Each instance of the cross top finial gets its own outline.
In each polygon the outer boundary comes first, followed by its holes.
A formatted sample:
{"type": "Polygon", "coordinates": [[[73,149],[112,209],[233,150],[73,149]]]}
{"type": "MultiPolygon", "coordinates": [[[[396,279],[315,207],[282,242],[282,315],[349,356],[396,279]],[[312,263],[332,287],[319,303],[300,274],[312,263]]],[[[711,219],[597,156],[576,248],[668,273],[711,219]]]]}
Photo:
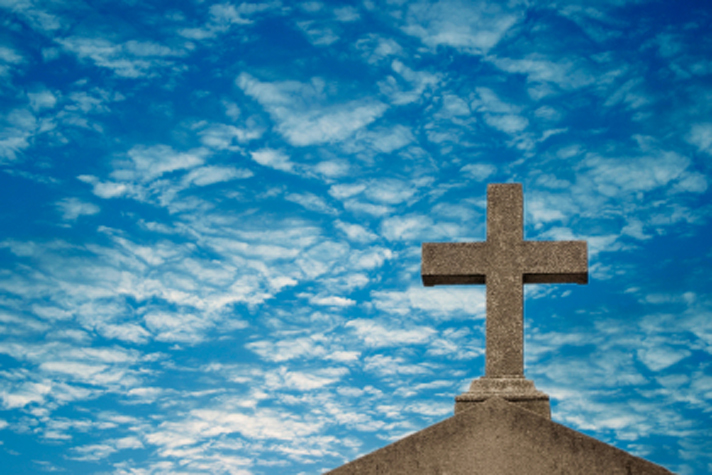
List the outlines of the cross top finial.
{"type": "Polygon", "coordinates": [[[467,243],[422,243],[422,279],[425,286],[456,284],[486,284],[486,378],[523,378],[523,283],[588,283],[587,245],[585,241],[524,241],[523,236],[523,196],[521,184],[489,184],[487,191],[487,241],[467,243]]]}

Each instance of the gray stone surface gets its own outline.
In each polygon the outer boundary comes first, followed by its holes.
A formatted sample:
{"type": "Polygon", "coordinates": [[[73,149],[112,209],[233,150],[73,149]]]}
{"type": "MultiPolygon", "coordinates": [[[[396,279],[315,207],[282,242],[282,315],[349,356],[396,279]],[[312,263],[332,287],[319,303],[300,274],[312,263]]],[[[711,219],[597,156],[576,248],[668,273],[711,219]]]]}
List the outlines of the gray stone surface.
{"type": "Polygon", "coordinates": [[[502,399],[495,397],[460,412],[441,422],[329,472],[329,475],[509,475],[515,474],[541,475],[660,475],[673,473],[664,468],[556,423],[502,399]]]}
{"type": "Polygon", "coordinates": [[[422,243],[422,279],[425,286],[457,284],[486,284],[486,359],[485,376],[491,378],[523,378],[523,283],[587,283],[588,277],[587,245],[585,241],[523,241],[523,196],[521,184],[489,184],[487,191],[487,241],[475,243],[422,243]]]}
{"type": "Polygon", "coordinates": [[[548,396],[535,388],[533,382],[524,378],[523,284],[571,282],[585,284],[588,280],[588,260],[586,243],[582,241],[537,242],[524,240],[522,186],[517,184],[491,185],[487,188],[487,241],[482,243],[423,243],[422,277],[424,285],[487,284],[487,343],[485,377],[473,380],[469,390],[455,399],[455,415],[441,422],[329,472],[330,475],[559,475],[605,474],[610,475],[659,475],[672,473],[664,468],[551,421],[548,396]]]}
{"type": "Polygon", "coordinates": [[[546,417],[550,417],[549,397],[535,388],[533,383],[524,379],[523,285],[529,283],[587,283],[588,277],[587,245],[585,241],[525,241],[523,234],[523,193],[521,184],[490,184],[487,190],[487,242],[461,243],[423,243],[421,275],[424,285],[486,284],[486,335],[485,376],[472,382],[470,390],[456,397],[456,412],[462,411],[468,406],[482,402],[496,395],[546,417]]]}
{"type": "Polygon", "coordinates": [[[422,276],[424,285],[487,284],[486,357],[486,375],[473,381],[468,392],[457,396],[454,416],[329,472],[333,475],[492,475],[516,474],[539,475],[644,475],[671,474],[668,470],[551,421],[548,396],[536,389],[533,382],[523,377],[523,283],[586,283],[588,275],[587,248],[584,241],[538,242],[523,240],[523,200],[521,184],[497,184],[488,186],[487,241],[482,243],[423,243],[422,276]]]}
{"type": "Polygon", "coordinates": [[[481,403],[493,397],[499,397],[546,418],[551,419],[550,401],[548,395],[536,389],[533,381],[523,378],[494,378],[482,377],[472,381],[468,392],[458,395],[455,399],[455,414],[468,409],[474,404],[481,403]]]}

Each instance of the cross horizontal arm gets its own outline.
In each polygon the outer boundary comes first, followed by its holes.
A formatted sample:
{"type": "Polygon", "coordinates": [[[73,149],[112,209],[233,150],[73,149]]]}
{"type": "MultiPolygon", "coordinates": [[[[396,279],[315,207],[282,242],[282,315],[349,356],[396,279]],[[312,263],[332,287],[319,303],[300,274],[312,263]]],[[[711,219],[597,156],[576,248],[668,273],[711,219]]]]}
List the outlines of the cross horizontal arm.
{"type": "Polygon", "coordinates": [[[583,241],[525,241],[521,243],[523,259],[522,271],[524,275],[523,283],[571,283],[586,284],[588,280],[588,266],[587,243],[583,241]]]}
{"type": "Polygon", "coordinates": [[[488,267],[487,242],[479,242],[475,243],[422,243],[422,260],[421,271],[422,281],[425,286],[461,284],[484,284],[488,267]]]}

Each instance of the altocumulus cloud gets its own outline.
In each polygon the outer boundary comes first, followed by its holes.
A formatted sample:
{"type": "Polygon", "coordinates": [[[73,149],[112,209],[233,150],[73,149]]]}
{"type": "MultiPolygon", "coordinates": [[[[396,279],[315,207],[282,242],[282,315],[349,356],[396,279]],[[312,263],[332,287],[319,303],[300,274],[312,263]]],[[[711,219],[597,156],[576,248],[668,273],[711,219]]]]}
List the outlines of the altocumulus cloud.
{"type": "Polygon", "coordinates": [[[484,286],[423,288],[419,274],[421,242],[486,240],[486,184],[493,182],[521,182],[525,193],[525,238],[532,240],[586,239],[589,244],[590,286],[527,285],[525,295],[525,371],[552,398],[554,419],[684,474],[708,472],[712,341],[710,285],[710,161],[712,137],[708,56],[704,47],[712,9],[702,3],[539,2],[434,1],[338,3],[208,2],[63,6],[55,2],[0,2],[6,32],[0,41],[0,197],[3,223],[0,243],[1,466],[8,472],[279,474],[321,472],[444,418],[452,408],[452,398],[484,371],[485,291],[484,286]]]}

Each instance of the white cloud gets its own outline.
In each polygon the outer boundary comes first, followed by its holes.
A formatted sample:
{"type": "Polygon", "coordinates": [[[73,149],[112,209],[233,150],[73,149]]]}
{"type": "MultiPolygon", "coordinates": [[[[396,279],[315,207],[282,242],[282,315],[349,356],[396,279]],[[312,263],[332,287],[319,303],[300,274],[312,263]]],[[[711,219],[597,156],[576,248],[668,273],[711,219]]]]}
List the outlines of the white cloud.
{"type": "Polygon", "coordinates": [[[84,461],[96,461],[107,458],[112,454],[125,449],[136,449],[144,447],[142,442],[137,438],[132,436],[115,439],[110,439],[98,444],[90,444],[73,447],[72,450],[77,455],[67,457],[73,460],[84,461]]]}
{"type": "Polygon", "coordinates": [[[73,37],[55,39],[64,49],[75,54],[81,59],[89,59],[97,66],[109,69],[120,77],[135,78],[150,75],[152,70],[161,67],[167,67],[173,64],[173,59],[185,55],[185,50],[175,49],[153,42],[131,40],[120,44],[116,44],[104,38],[92,38],[71,36],[73,37]]]}
{"type": "Polygon", "coordinates": [[[82,201],[76,198],[65,198],[55,203],[55,204],[61,213],[64,220],[72,221],[76,220],[79,216],[86,215],[91,215],[99,213],[100,208],[94,204],[82,201]]]}
{"type": "Polygon", "coordinates": [[[135,146],[130,149],[127,154],[132,161],[119,163],[117,168],[112,172],[111,176],[122,181],[134,181],[147,182],[155,179],[167,173],[191,168],[202,165],[208,152],[204,149],[196,149],[186,152],[179,152],[166,145],[158,145],[150,147],[135,146]]]}
{"type": "Polygon", "coordinates": [[[335,209],[329,205],[320,197],[311,193],[292,193],[285,196],[285,199],[299,204],[307,209],[318,212],[332,215],[337,213],[335,209]]]}
{"type": "Polygon", "coordinates": [[[78,378],[88,378],[96,381],[97,376],[107,369],[107,365],[101,365],[70,361],[49,361],[40,364],[39,369],[46,372],[52,373],[52,372],[64,374],[78,378]]]}
{"type": "Polygon", "coordinates": [[[129,323],[124,324],[110,324],[99,327],[98,331],[106,338],[142,344],[146,343],[151,336],[151,334],[139,325],[129,323]]]}
{"type": "Polygon", "coordinates": [[[205,186],[217,183],[228,181],[235,179],[243,179],[252,177],[254,174],[249,170],[218,166],[205,166],[192,170],[183,177],[183,183],[188,184],[193,184],[197,186],[205,186]]]}
{"type": "Polygon", "coordinates": [[[552,196],[550,200],[536,199],[531,199],[527,201],[526,210],[527,215],[532,218],[528,222],[535,225],[537,228],[541,226],[541,223],[549,223],[555,221],[563,221],[567,219],[567,215],[564,214],[561,209],[562,207],[568,212],[572,211],[570,207],[560,204],[563,206],[557,206],[557,201],[562,201],[555,196],[552,196]]]}
{"type": "Polygon", "coordinates": [[[326,288],[331,292],[338,292],[349,293],[357,289],[363,288],[373,280],[363,273],[359,272],[348,272],[332,278],[328,278],[322,281],[326,288]]]}
{"type": "MultiPolygon", "coordinates": [[[[436,214],[445,218],[462,221],[470,221],[479,215],[478,210],[469,203],[465,202],[462,204],[451,204],[447,202],[440,202],[431,208],[431,213],[436,214]]],[[[484,223],[484,219],[480,222],[484,223]]]]}
{"type": "Polygon", "coordinates": [[[60,28],[62,24],[61,18],[48,12],[46,7],[37,5],[32,1],[10,1],[9,4],[3,5],[9,7],[29,24],[33,28],[46,35],[50,35],[56,30],[60,28]]]}
{"type": "Polygon", "coordinates": [[[314,296],[309,299],[309,302],[312,304],[321,306],[338,307],[349,307],[355,305],[357,302],[351,299],[338,296],[314,296]]]}
{"type": "Polygon", "coordinates": [[[688,142],[698,147],[699,151],[712,155],[712,123],[699,123],[693,125],[687,137],[688,142]]]}
{"type": "Polygon", "coordinates": [[[332,142],[343,140],[356,131],[366,126],[382,115],[386,108],[383,104],[376,102],[363,101],[359,103],[353,103],[331,110],[318,112],[314,114],[308,114],[312,117],[301,118],[296,116],[285,118],[280,128],[293,145],[308,145],[317,143],[332,142]]]}
{"type": "Polygon", "coordinates": [[[237,85],[248,95],[258,101],[267,111],[277,123],[277,129],[292,145],[301,146],[323,143],[337,142],[346,139],[355,132],[371,123],[383,114],[388,107],[384,104],[368,99],[358,100],[336,105],[329,105],[326,100],[323,81],[317,78],[313,79],[311,85],[292,81],[268,83],[262,82],[243,72],[236,80],[237,85]]]}
{"type": "Polygon", "coordinates": [[[357,250],[352,251],[350,258],[350,261],[354,269],[364,270],[364,269],[368,270],[380,267],[384,264],[385,261],[393,258],[394,256],[393,252],[389,249],[380,247],[372,247],[361,251],[357,250]]]}
{"type": "Polygon", "coordinates": [[[621,234],[633,237],[640,240],[646,240],[651,238],[652,236],[644,233],[645,224],[635,219],[631,219],[621,230],[621,234]]]}
{"type": "Polygon", "coordinates": [[[30,105],[32,109],[36,112],[45,109],[51,109],[56,105],[57,99],[53,93],[47,90],[43,90],[35,93],[28,93],[28,97],[30,101],[30,105]]]}
{"type": "Polygon", "coordinates": [[[450,0],[434,3],[422,1],[408,3],[405,25],[403,29],[406,33],[418,37],[427,45],[434,48],[440,45],[447,45],[474,54],[483,54],[495,46],[507,31],[522,18],[524,12],[518,2],[512,2],[508,5],[483,1],[475,2],[450,0]]]}
{"type": "Polygon", "coordinates": [[[475,163],[463,166],[460,171],[469,175],[473,178],[478,181],[483,181],[485,180],[496,172],[496,166],[486,163],[475,163]]]}
{"type": "Polygon", "coordinates": [[[317,1],[305,1],[299,5],[301,9],[302,9],[307,12],[312,13],[318,12],[322,10],[324,7],[324,3],[317,1]]]}
{"type": "Polygon", "coordinates": [[[485,122],[490,126],[496,129],[509,134],[515,134],[525,129],[529,124],[528,119],[517,115],[505,114],[507,115],[496,115],[484,114],[485,122]]]}
{"type": "Polygon", "coordinates": [[[198,148],[186,151],[177,151],[166,145],[157,145],[149,147],[136,145],[127,152],[128,159],[114,160],[114,170],[110,173],[112,181],[103,181],[93,175],[78,175],[78,179],[93,186],[93,194],[105,199],[126,197],[154,204],[168,208],[170,212],[187,212],[210,206],[194,194],[180,196],[181,192],[194,186],[200,187],[232,180],[249,178],[254,175],[251,170],[226,166],[202,166],[207,158],[215,153],[206,148],[198,148]]]}
{"type": "Polygon", "coordinates": [[[57,307],[40,305],[32,305],[32,312],[42,318],[50,320],[67,320],[72,318],[73,316],[72,312],[57,307]]]}
{"type": "Polygon", "coordinates": [[[483,113],[483,117],[488,126],[509,134],[516,134],[524,130],[529,124],[528,119],[518,114],[522,107],[502,101],[491,89],[483,87],[476,88],[477,96],[471,103],[473,109],[483,113]]]}
{"type": "Polygon", "coordinates": [[[346,327],[352,328],[358,337],[363,340],[366,345],[373,347],[382,347],[423,344],[430,340],[437,331],[429,327],[413,326],[409,328],[387,328],[373,320],[359,319],[346,322],[346,327]]]}
{"type": "Polygon", "coordinates": [[[2,123],[4,126],[0,131],[0,158],[5,158],[11,160],[15,160],[20,152],[30,146],[30,140],[37,129],[37,121],[35,117],[29,110],[23,109],[15,109],[2,117],[2,123]]]}
{"type": "Polygon", "coordinates": [[[663,344],[655,344],[646,348],[642,348],[637,351],[638,358],[652,371],[659,371],[669,367],[690,356],[691,352],[682,348],[676,348],[663,344]]]}
{"type": "Polygon", "coordinates": [[[346,236],[351,240],[360,243],[366,243],[374,241],[377,237],[374,233],[360,225],[356,224],[348,223],[341,221],[337,221],[336,224],[337,228],[346,234],[346,236]]]}
{"type": "Polygon", "coordinates": [[[332,351],[324,357],[328,360],[346,363],[351,362],[357,361],[361,353],[356,351],[344,351],[339,350],[335,351],[332,351]]]}
{"type": "Polygon", "coordinates": [[[235,103],[231,101],[225,100],[221,101],[225,109],[225,114],[231,119],[236,122],[240,116],[242,111],[239,106],[235,103]]]}
{"type": "Polygon", "coordinates": [[[442,107],[438,115],[440,116],[447,117],[470,116],[470,109],[467,103],[459,97],[452,94],[445,94],[442,99],[442,107]]]}
{"type": "Polygon", "coordinates": [[[94,347],[78,346],[75,341],[63,342],[52,341],[44,343],[0,345],[0,352],[22,362],[25,366],[36,365],[32,373],[19,372],[12,388],[0,388],[0,394],[6,406],[21,407],[34,402],[40,405],[50,402],[54,404],[64,404],[77,400],[82,400],[105,391],[129,387],[137,383],[136,373],[131,367],[139,361],[137,352],[117,347],[94,347]]]}
{"type": "Polygon", "coordinates": [[[360,19],[360,15],[357,9],[348,5],[343,7],[337,8],[334,9],[334,14],[337,20],[341,22],[351,22],[356,21],[360,19]]]}
{"type": "Polygon", "coordinates": [[[421,239],[426,236],[440,234],[434,228],[434,222],[428,216],[415,214],[401,216],[394,216],[383,220],[381,224],[381,234],[387,239],[393,241],[401,240],[406,241],[421,239]]]}
{"type": "Polygon", "coordinates": [[[252,13],[269,8],[264,4],[256,4],[244,3],[237,6],[237,7],[231,4],[219,4],[211,5],[210,10],[210,14],[211,18],[214,23],[223,25],[232,24],[238,24],[242,25],[252,23],[252,21],[242,16],[243,15],[252,13]]]}
{"type": "Polygon", "coordinates": [[[493,90],[485,87],[477,87],[476,90],[477,94],[477,98],[473,100],[471,104],[474,110],[495,114],[515,114],[519,112],[521,108],[513,104],[507,103],[501,100],[493,90]]]}
{"type": "Polygon", "coordinates": [[[348,175],[351,168],[349,162],[345,160],[335,159],[331,160],[326,160],[318,163],[313,169],[314,172],[327,178],[328,179],[339,178],[348,175]]]}
{"type": "MultiPolygon", "coordinates": [[[[233,257],[236,255],[242,255],[246,257],[257,257],[269,261],[280,259],[291,259],[300,254],[300,246],[293,243],[287,243],[271,244],[267,236],[264,239],[266,243],[255,242],[251,239],[246,242],[233,238],[214,238],[209,241],[211,247],[223,253],[227,256],[233,257]]],[[[244,264],[243,260],[237,260],[242,264],[244,264]]]]}
{"type": "Polygon", "coordinates": [[[342,200],[345,208],[353,212],[366,213],[376,216],[381,216],[391,212],[390,205],[398,205],[413,200],[418,192],[418,188],[428,184],[430,180],[406,181],[390,178],[382,179],[373,179],[359,183],[341,183],[330,187],[329,194],[335,198],[342,200]]]}
{"type": "Polygon", "coordinates": [[[364,195],[372,201],[385,204],[399,204],[409,200],[414,196],[417,190],[416,184],[412,182],[406,182],[401,180],[384,178],[371,180],[364,190],[364,195]]]}
{"type": "Polygon", "coordinates": [[[697,172],[692,172],[690,173],[686,173],[674,184],[673,189],[678,192],[699,193],[704,193],[707,189],[708,185],[706,176],[697,172]]]}
{"type": "Polygon", "coordinates": [[[562,118],[562,114],[554,108],[550,106],[541,106],[534,111],[534,115],[539,118],[552,121],[556,121],[562,118]]]}
{"type": "Polygon", "coordinates": [[[312,44],[316,46],[327,46],[339,40],[339,37],[330,26],[311,21],[297,21],[297,26],[307,37],[312,44]]]}
{"type": "Polygon", "coordinates": [[[645,87],[643,78],[634,78],[627,81],[623,84],[607,98],[604,104],[605,107],[611,107],[622,103],[631,109],[637,109],[652,102],[641,90],[645,87]]]}
{"type": "Polygon", "coordinates": [[[436,88],[443,78],[440,74],[435,74],[425,71],[414,71],[399,60],[394,60],[391,64],[392,70],[403,78],[411,88],[405,88],[400,85],[395,77],[389,76],[378,84],[381,92],[389,97],[392,104],[397,105],[406,105],[418,101],[429,91],[436,88]]]}
{"type": "Polygon", "coordinates": [[[232,142],[245,143],[260,138],[265,131],[254,125],[247,128],[239,128],[231,125],[223,124],[212,124],[198,132],[202,144],[208,147],[219,150],[224,150],[239,151],[241,148],[232,142]]]}
{"type": "Polygon", "coordinates": [[[341,261],[349,252],[350,248],[346,244],[339,242],[334,242],[325,240],[312,247],[300,253],[298,258],[297,263],[305,274],[310,278],[314,278],[327,272],[341,261]]]}
{"type": "Polygon", "coordinates": [[[93,185],[93,192],[95,195],[105,199],[119,197],[129,193],[133,188],[130,184],[110,182],[100,182],[98,178],[91,175],[81,175],[77,177],[81,181],[93,185]]]}
{"type": "Polygon", "coordinates": [[[142,442],[138,438],[131,436],[114,440],[116,447],[120,449],[134,448],[134,449],[138,448],[142,448],[143,446],[142,442]]]}
{"type": "Polygon", "coordinates": [[[370,150],[377,153],[389,154],[406,146],[414,141],[415,139],[410,129],[402,125],[396,125],[390,128],[379,128],[375,130],[361,131],[357,132],[350,143],[345,144],[344,149],[349,152],[360,152],[364,150],[370,150]]]}
{"type": "Polygon", "coordinates": [[[364,191],[368,186],[364,183],[358,183],[348,184],[340,183],[330,187],[329,192],[334,198],[342,200],[348,198],[355,196],[364,191]]]}
{"type": "Polygon", "coordinates": [[[155,339],[161,341],[179,342],[188,343],[196,343],[203,340],[205,330],[213,325],[211,321],[202,316],[198,316],[187,313],[152,312],[143,317],[147,327],[156,334],[155,339]]]}
{"type": "Polygon", "coordinates": [[[421,311],[429,315],[447,316],[472,315],[478,318],[485,318],[485,301],[484,286],[469,286],[462,288],[443,286],[431,288],[411,287],[404,291],[371,291],[371,297],[374,304],[380,310],[401,315],[408,315],[414,311],[421,311]]]}
{"type": "Polygon", "coordinates": [[[6,46],[0,46],[0,61],[11,64],[19,64],[24,62],[24,58],[13,49],[6,46]]]}
{"type": "Polygon", "coordinates": [[[4,409],[13,409],[25,407],[29,404],[34,403],[42,404],[51,392],[52,388],[51,384],[45,383],[25,382],[11,389],[7,388],[0,389],[0,399],[2,399],[4,409]]]}
{"type": "Polygon", "coordinates": [[[532,82],[549,83],[553,83],[566,90],[570,90],[577,89],[592,84],[595,80],[595,76],[580,68],[577,64],[567,60],[558,62],[554,62],[541,55],[535,53],[530,55],[523,59],[516,59],[492,57],[486,58],[490,61],[497,67],[506,72],[526,75],[528,80],[532,82]]]}
{"type": "Polygon", "coordinates": [[[325,371],[306,372],[300,371],[289,371],[283,368],[276,374],[270,374],[267,378],[267,388],[283,390],[282,389],[302,391],[309,391],[323,387],[334,383],[339,380],[341,375],[333,372],[325,371]]]}
{"type": "Polygon", "coordinates": [[[29,333],[45,333],[50,327],[44,322],[39,321],[35,319],[24,316],[19,316],[0,311],[0,332],[6,335],[26,335],[29,333]]]}
{"type": "Polygon", "coordinates": [[[389,56],[400,55],[404,49],[392,38],[383,38],[373,34],[365,35],[367,36],[356,41],[355,46],[369,63],[373,64],[388,58],[389,56]]]}
{"type": "MultiPolygon", "coordinates": [[[[251,414],[240,408],[230,409],[219,409],[199,409],[191,411],[186,420],[164,425],[166,429],[171,430],[171,433],[164,434],[157,432],[147,435],[147,442],[157,445],[162,445],[172,440],[179,441],[184,439],[186,444],[191,444],[197,439],[210,438],[223,434],[237,433],[249,439],[261,440],[265,439],[292,440],[312,434],[321,429],[322,424],[300,421],[293,417],[285,417],[285,414],[263,409],[251,414]]],[[[300,382],[305,386],[309,385],[308,381],[298,381],[301,375],[297,374],[284,374],[284,377],[291,378],[293,385],[300,382]]]]}
{"type": "Polygon", "coordinates": [[[214,38],[219,34],[228,32],[234,25],[243,26],[253,24],[253,20],[249,17],[278,5],[277,3],[249,3],[245,2],[237,6],[228,3],[216,4],[210,6],[209,11],[209,19],[202,27],[192,28],[183,28],[178,32],[181,36],[198,41],[208,39],[214,38]]]}
{"type": "Polygon", "coordinates": [[[298,281],[292,277],[284,276],[278,276],[269,279],[269,288],[275,292],[278,292],[283,289],[289,287],[297,285],[298,281]]]}
{"type": "Polygon", "coordinates": [[[304,357],[311,358],[321,358],[326,354],[326,350],[320,342],[321,338],[311,337],[303,337],[289,340],[286,339],[275,342],[265,340],[261,340],[248,343],[245,347],[256,353],[263,359],[267,361],[282,362],[304,357]]]}
{"type": "Polygon", "coordinates": [[[661,151],[651,156],[621,159],[606,158],[594,155],[588,155],[581,163],[581,171],[586,172],[579,174],[578,185],[585,185],[590,184],[601,195],[611,197],[627,192],[648,191],[671,184],[676,181],[688,179],[691,174],[687,170],[691,163],[689,159],[674,152],[661,151]]]}
{"type": "Polygon", "coordinates": [[[456,359],[472,359],[482,357],[485,352],[484,343],[481,338],[473,338],[472,334],[469,330],[465,329],[456,330],[452,329],[446,329],[441,335],[430,342],[427,354],[435,356],[445,356],[456,359]]]}
{"type": "Polygon", "coordinates": [[[105,103],[112,99],[107,92],[102,90],[94,89],[91,94],[84,91],[70,93],[68,96],[71,101],[72,102],[65,107],[65,111],[72,111],[79,112],[86,114],[91,112],[95,113],[102,112],[108,112],[109,110],[105,103]]]}
{"type": "Polygon", "coordinates": [[[537,185],[550,189],[557,189],[562,190],[567,189],[571,187],[571,182],[560,178],[553,174],[542,174],[538,176],[536,181],[537,185]]]}
{"type": "Polygon", "coordinates": [[[261,165],[287,172],[292,172],[294,167],[294,163],[290,161],[289,157],[279,150],[269,149],[262,149],[260,150],[251,152],[251,156],[253,160],[261,165]]]}
{"type": "Polygon", "coordinates": [[[433,403],[415,403],[408,405],[405,409],[406,411],[415,413],[420,415],[429,416],[433,416],[444,417],[449,416],[452,410],[451,404],[449,403],[431,404],[433,403]]]}
{"type": "Polygon", "coordinates": [[[406,375],[418,375],[431,373],[431,369],[422,364],[408,364],[404,358],[381,355],[373,355],[364,359],[364,370],[373,372],[381,376],[406,375]]]}
{"type": "Polygon", "coordinates": [[[355,199],[350,199],[343,203],[344,208],[355,214],[368,214],[377,217],[381,217],[390,213],[393,211],[389,206],[377,205],[355,199]]]}

